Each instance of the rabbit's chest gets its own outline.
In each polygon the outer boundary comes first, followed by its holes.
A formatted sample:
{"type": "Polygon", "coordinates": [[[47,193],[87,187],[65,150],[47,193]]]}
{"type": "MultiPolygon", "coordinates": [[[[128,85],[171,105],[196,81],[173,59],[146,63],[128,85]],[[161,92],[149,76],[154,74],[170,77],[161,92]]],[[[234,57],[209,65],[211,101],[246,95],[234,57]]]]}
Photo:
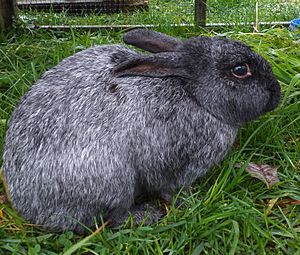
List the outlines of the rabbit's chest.
{"type": "Polygon", "coordinates": [[[209,171],[211,167],[221,161],[225,157],[234,141],[238,130],[233,129],[229,129],[221,126],[216,130],[212,132],[210,136],[203,140],[200,139],[199,143],[195,145],[194,151],[193,155],[190,155],[190,159],[181,171],[182,171],[182,178],[176,180],[176,187],[188,186],[194,182],[199,178],[203,176],[209,171]]]}

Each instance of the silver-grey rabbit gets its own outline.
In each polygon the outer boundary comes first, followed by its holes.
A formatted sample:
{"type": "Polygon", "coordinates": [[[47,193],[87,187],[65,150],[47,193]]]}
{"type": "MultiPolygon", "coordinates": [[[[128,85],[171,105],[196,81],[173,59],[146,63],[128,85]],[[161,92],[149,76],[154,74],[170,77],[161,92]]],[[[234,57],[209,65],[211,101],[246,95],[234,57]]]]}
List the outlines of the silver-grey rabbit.
{"type": "Polygon", "coordinates": [[[147,223],[156,222],[163,214],[162,210],[152,201],[154,197],[171,198],[178,189],[187,187],[204,174],[225,156],[235,139],[239,127],[244,123],[255,119],[276,107],[280,99],[280,88],[268,63],[243,43],[223,38],[198,37],[183,41],[151,30],[137,29],[124,34],[124,41],[152,53],[139,53],[121,45],[109,45],[90,48],[65,59],[55,67],[45,73],[22,98],[11,117],[8,128],[4,153],[3,174],[13,206],[28,221],[58,231],[71,230],[80,232],[84,229],[83,225],[90,227],[102,216],[116,225],[123,223],[130,213],[138,225],[148,213],[147,223]]]}

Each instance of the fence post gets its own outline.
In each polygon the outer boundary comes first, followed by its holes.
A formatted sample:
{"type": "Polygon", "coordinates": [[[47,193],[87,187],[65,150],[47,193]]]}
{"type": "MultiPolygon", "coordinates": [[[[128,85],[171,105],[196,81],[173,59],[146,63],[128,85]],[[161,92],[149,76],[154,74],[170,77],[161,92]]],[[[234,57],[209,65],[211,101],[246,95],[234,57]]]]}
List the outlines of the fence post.
{"type": "Polygon", "coordinates": [[[203,28],[206,24],[206,0],[195,0],[194,3],[194,22],[196,26],[203,26],[203,28]]]}
{"type": "Polygon", "coordinates": [[[12,26],[14,18],[16,19],[17,17],[17,7],[16,0],[0,0],[0,31],[3,31],[7,29],[12,26]]]}

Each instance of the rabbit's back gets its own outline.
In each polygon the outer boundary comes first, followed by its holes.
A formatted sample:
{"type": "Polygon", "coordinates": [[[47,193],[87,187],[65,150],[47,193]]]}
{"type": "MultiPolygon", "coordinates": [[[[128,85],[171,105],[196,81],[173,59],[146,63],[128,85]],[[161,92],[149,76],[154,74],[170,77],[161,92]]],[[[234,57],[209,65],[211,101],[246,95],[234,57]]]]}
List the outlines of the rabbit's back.
{"type": "MultiPolygon", "coordinates": [[[[60,218],[62,214],[68,214],[88,225],[93,216],[102,211],[108,211],[116,205],[130,203],[130,198],[133,194],[133,171],[129,172],[120,165],[122,161],[118,156],[124,155],[119,151],[124,149],[125,133],[118,122],[121,112],[122,99],[113,92],[115,84],[111,80],[111,72],[116,60],[112,59],[113,54],[120,55],[137,54],[121,46],[103,46],[89,49],[63,60],[60,64],[45,73],[31,88],[23,97],[11,117],[5,143],[3,172],[14,206],[23,216],[35,223],[51,226],[55,225],[59,228],[71,228],[75,225],[74,221],[60,218]],[[114,169],[110,169],[113,164],[114,169]]],[[[122,112],[122,118],[126,118],[122,112]]]]}

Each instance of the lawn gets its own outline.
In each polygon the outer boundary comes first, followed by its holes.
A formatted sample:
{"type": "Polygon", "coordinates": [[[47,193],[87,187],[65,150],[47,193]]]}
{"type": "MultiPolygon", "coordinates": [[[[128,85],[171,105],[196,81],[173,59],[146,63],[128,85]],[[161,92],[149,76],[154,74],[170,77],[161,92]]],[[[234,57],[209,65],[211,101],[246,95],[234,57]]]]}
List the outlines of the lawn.
{"type": "MultiPolygon", "coordinates": [[[[211,170],[207,176],[192,186],[189,191],[177,195],[184,201],[184,207],[169,206],[167,216],[156,225],[131,228],[130,223],[118,229],[103,228],[87,237],[75,235],[71,232],[61,233],[53,233],[33,226],[23,220],[3,198],[3,185],[0,183],[0,254],[27,254],[31,255],[46,254],[82,254],[86,252],[93,254],[190,254],[194,255],[205,254],[275,254],[300,255],[300,91],[300,49],[299,32],[291,32],[284,28],[272,28],[259,33],[225,32],[218,34],[243,41],[263,56],[272,64],[273,70],[280,83],[282,90],[282,98],[280,106],[274,111],[243,127],[240,131],[235,145],[225,159],[211,170]],[[278,169],[280,182],[269,188],[262,182],[252,177],[244,169],[248,162],[267,164],[278,169]],[[241,168],[236,167],[236,163],[243,163],[241,168]]],[[[0,46],[0,155],[2,155],[7,122],[13,109],[21,97],[41,74],[64,58],[93,45],[120,43],[122,32],[102,31],[93,33],[81,31],[57,32],[22,29],[18,28],[3,36],[0,46]]],[[[183,38],[202,35],[217,35],[212,31],[190,28],[158,27],[160,31],[183,38]]]]}
{"type": "MultiPolygon", "coordinates": [[[[190,25],[194,23],[194,0],[185,0],[181,1],[175,0],[149,0],[149,7],[147,10],[130,13],[103,14],[93,13],[78,15],[69,15],[67,11],[60,13],[38,12],[33,9],[30,11],[21,11],[20,14],[22,20],[33,25],[125,25],[149,25],[153,24],[162,26],[172,24],[181,24],[190,25]]],[[[227,1],[207,0],[207,23],[222,23],[229,24],[250,23],[255,21],[256,5],[257,1],[253,0],[235,1],[231,0],[227,1]]],[[[258,7],[258,21],[266,22],[283,21],[288,21],[298,16],[300,12],[300,0],[287,1],[281,0],[260,0],[258,7]]],[[[240,25],[239,29],[243,29],[240,25]]]]}

